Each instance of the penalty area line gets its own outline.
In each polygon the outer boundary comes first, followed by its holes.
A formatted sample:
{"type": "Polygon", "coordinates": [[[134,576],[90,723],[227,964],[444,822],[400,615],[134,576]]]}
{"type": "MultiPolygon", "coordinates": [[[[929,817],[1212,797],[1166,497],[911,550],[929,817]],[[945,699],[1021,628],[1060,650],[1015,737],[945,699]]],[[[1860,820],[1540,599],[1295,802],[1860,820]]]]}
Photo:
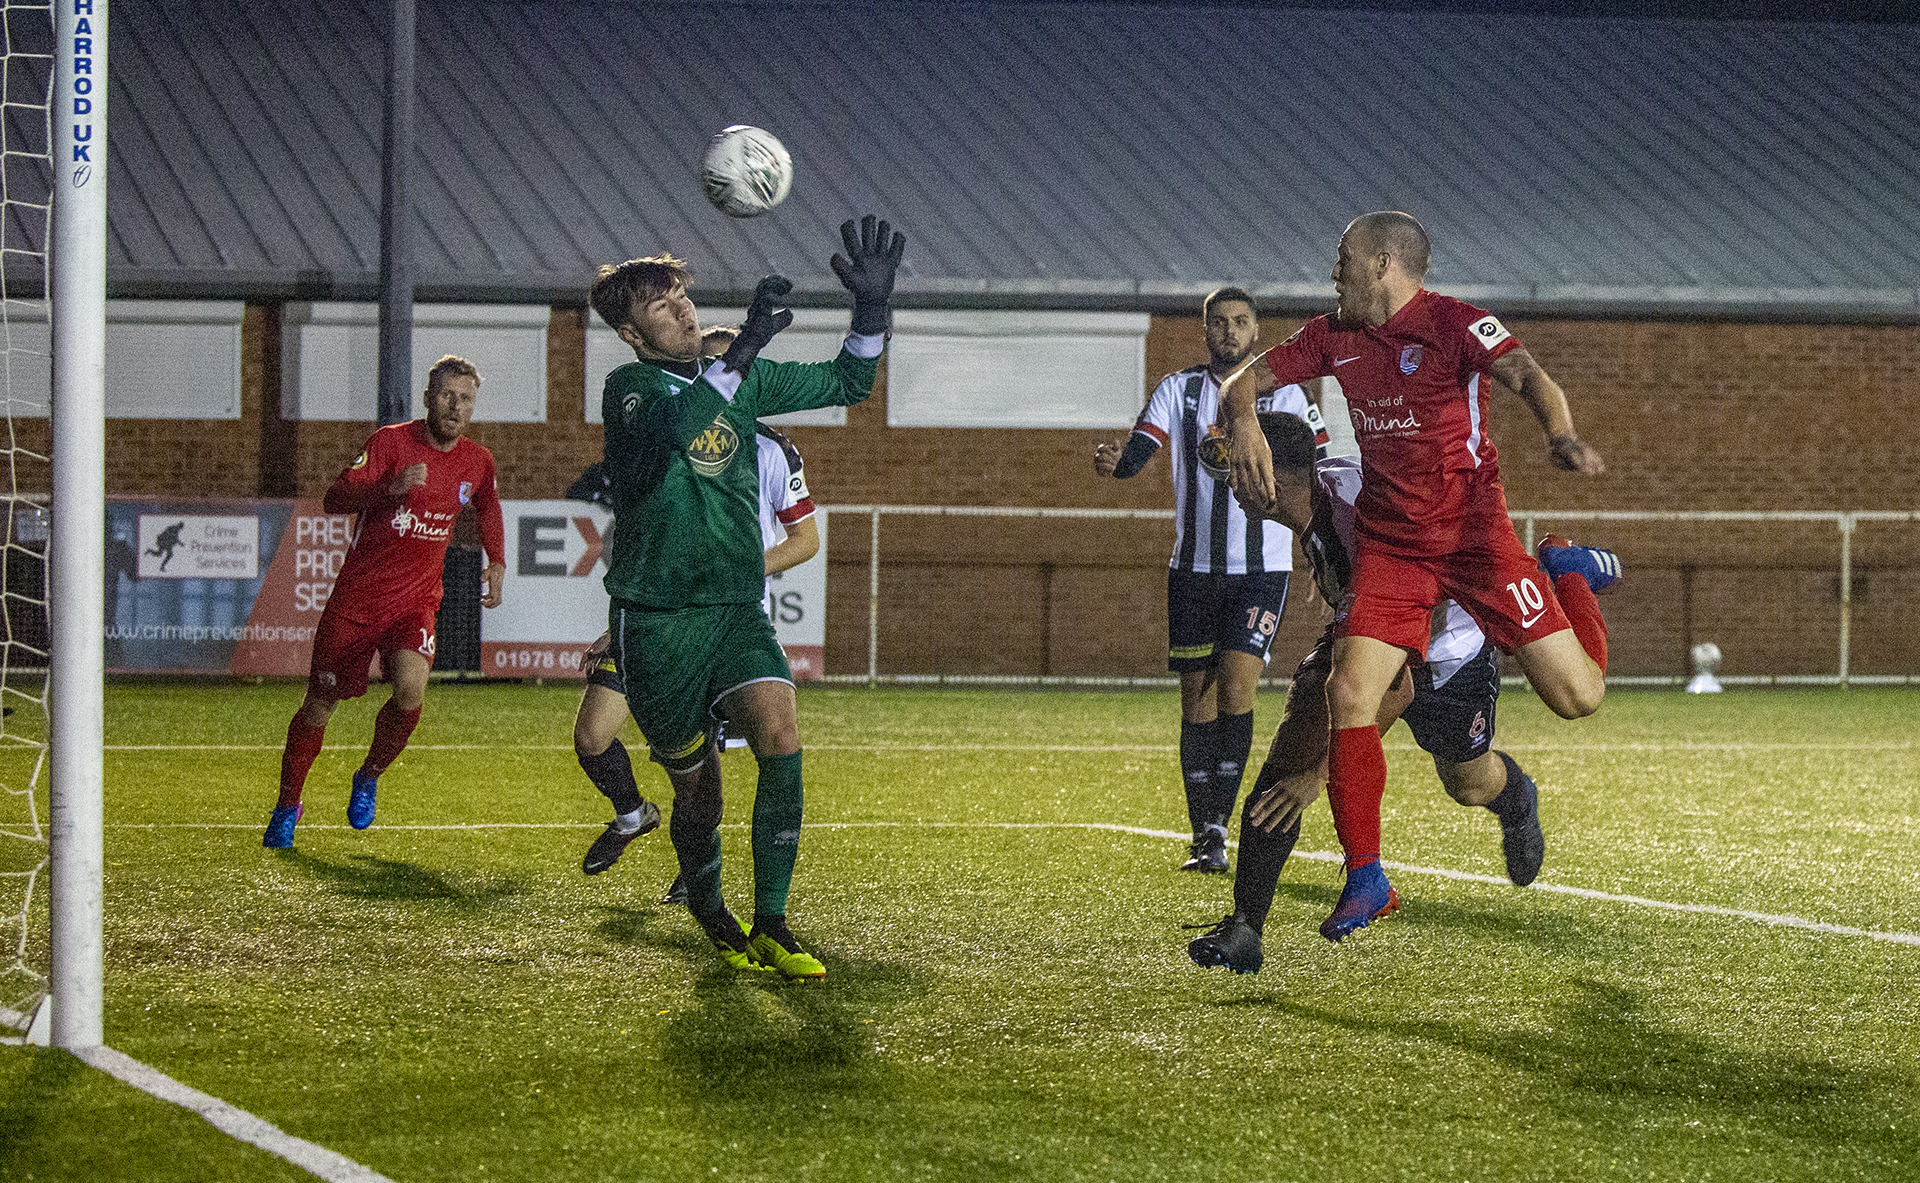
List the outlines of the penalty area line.
{"type": "MultiPolygon", "coordinates": [[[[1788,914],[1768,913],[1709,904],[1669,901],[1587,888],[1536,881],[1527,890],[1665,911],[1717,916],[1831,935],[1850,936],[1920,947],[1920,933],[1868,929],[1822,922],[1788,914]]],[[[893,828],[1004,830],[1061,829],[1096,830],[1189,843],[1190,834],[1104,822],[959,822],[918,820],[914,821],[820,821],[806,823],[809,829],[893,828]]],[[[505,829],[591,829],[602,822],[481,822],[471,823],[381,825],[382,830],[421,832],[475,831],[505,829]]],[[[1504,877],[1383,860],[1383,867],[1398,872],[1500,887],[1513,887],[1504,877]]],[[[260,830],[258,823],[186,823],[108,823],[107,828],[123,830],[260,830]]],[[[1344,858],[1337,852],[1295,850],[1291,857],[1339,864],[1344,858]]],[[[302,829],[346,830],[347,825],[314,823],[302,829]]],[[[722,828],[745,828],[746,823],[724,823],[722,828]]]]}
{"type": "Polygon", "coordinates": [[[149,1066],[106,1045],[72,1049],[75,1056],[87,1064],[147,1094],[194,1112],[222,1132],[290,1163],[329,1183],[394,1183],[389,1178],[334,1151],[289,1134],[261,1118],[186,1085],[149,1066]]]}
{"type": "MultiPolygon", "coordinates": [[[[1777,914],[1706,904],[1669,901],[1537,881],[1525,889],[1597,901],[1676,912],[1711,915],[1831,935],[1850,936],[1920,947],[1920,934],[1887,930],[1870,930],[1812,920],[1788,914],[1777,914]]],[[[1187,842],[1191,841],[1190,834],[1110,823],[1084,822],[1027,823],[865,822],[838,823],[815,823],[819,828],[848,828],[874,826],[904,826],[1025,829],[1036,828],[1069,828],[1090,829],[1187,842]]],[[[1511,882],[1503,877],[1382,860],[1382,865],[1394,871],[1472,883],[1512,888],[1511,882]]],[[[1291,857],[1339,864],[1345,860],[1338,852],[1295,850],[1291,857]]]]}

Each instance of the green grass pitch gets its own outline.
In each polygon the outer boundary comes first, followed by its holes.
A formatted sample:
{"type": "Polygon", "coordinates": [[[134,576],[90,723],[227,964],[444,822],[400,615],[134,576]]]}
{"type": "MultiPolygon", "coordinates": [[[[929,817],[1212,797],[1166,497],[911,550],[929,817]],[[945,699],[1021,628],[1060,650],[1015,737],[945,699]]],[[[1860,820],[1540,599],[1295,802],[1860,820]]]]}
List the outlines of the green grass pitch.
{"type": "MultiPolygon", "coordinates": [[[[830,970],[826,983],[789,986],[723,971],[684,912],[653,903],[674,872],[664,829],[595,879],[577,869],[606,812],[567,747],[576,692],[560,687],[435,685],[413,747],[383,779],[378,825],[362,834],[344,826],[346,780],[365,745],[379,693],[337,713],[292,853],[259,847],[295,687],[117,686],[110,691],[106,851],[107,1043],[165,1073],[404,1183],[438,1180],[1910,1180],[1920,1176],[1920,946],[1398,871],[1404,911],[1335,947],[1315,932],[1339,890],[1332,863],[1295,860],[1268,925],[1266,970],[1244,978],[1190,964],[1182,923],[1210,923],[1228,909],[1229,882],[1179,874],[1180,842],[1088,824],[1182,830],[1172,693],[803,690],[809,818],[790,914],[830,970]]],[[[1920,762],[1913,691],[1852,689],[1686,695],[1620,691],[1589,721],[1557,721],[1522,689],[1503,698],[1499,739],[1539,780],[1550,847],[1542,882],[1894,932],[1920,932],[1920,762]]],[[[248,1180],[310,1177],[56,1051],[0,1048],[0,1179],[248,1180]]],[[[1499,874],[1498,829],[1490,813],[1453,806],[1402,729],[1389,736],[1388,858],[1410,865],[1499,874]]],[[[748,909],[750,759],[728,755],[728,897],[748,909]]],[[[1300,849],[1334,849],[1326,807],[1314,806],[1300,849]]],[[[1264,693],[1257,713],[1256,766],[1281,700],[1264,693]]]]}

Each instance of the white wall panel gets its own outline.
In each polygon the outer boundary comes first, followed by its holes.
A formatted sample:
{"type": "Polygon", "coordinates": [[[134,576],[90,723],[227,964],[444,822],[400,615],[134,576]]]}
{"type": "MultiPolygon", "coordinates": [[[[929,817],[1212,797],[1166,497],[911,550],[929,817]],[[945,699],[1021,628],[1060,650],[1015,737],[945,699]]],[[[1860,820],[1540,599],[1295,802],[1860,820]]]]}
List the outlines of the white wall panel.
{"type": "Polygon", "coordinates": [[[1138,416],[1145,386],[1145,342],[1151,318],[1146,314],[1108,313],[902,310],[896,313],[888,366],[887,401],[889,427],[1125,428],[1138,416]]]}
{"type": "MultiPolygon", "coordinates": [[[[849,312],[831,309],[795,309],[795,322],[776,336],[759,356],[776,361],[828,361],[837,356],[848,330],[849,312]]],[[[601,423],[601,401],[606,375],[619,366],[635,360],[634,352],[595,314],[589,313],[585,374],[585,417],[588,422],[601,423]]],[[[767,422],[779,425],[815,425],[844,426],[847,412],[842,406],[768,417],[767,422]]],[[[739,325],[747,314],[743,308],[702,309],[699,314],[702,324],[720,326],[739,325]]]]}
{"type": "MultiPolygon", "coordinates": [[[[235,301],[112,300],[107,303],[105,395],[108,417],[147,419],[236,419],[240,417],[241,322],[245,304],[235,301]]],[[[11,414],[22,417],[45,416],[51,392],[50,331],[40,308],[9,307],[6,378],[11,414]]]]}
{"type": "MultiPolygon", "coordinates": [[[[412,371],[413,415],[424,415],[422,396],[430,368],[443,354],[457,354],[474,363],[483,377],[474,419],[481,422],[546,422],[546,334],[551,310],[541,305],[416,304],[414,309],[412,371]]],[[[378,418],[378,305],[369,303],[317,302],[285,304],[283,314],[283,416],[297,419],[370,422],[378,418]]]]}

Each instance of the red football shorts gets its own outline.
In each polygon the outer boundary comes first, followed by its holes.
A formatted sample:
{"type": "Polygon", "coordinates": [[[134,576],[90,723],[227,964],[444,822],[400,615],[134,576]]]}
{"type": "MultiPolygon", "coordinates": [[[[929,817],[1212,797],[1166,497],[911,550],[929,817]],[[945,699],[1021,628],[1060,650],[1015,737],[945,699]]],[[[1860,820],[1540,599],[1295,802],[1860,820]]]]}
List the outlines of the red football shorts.
{"type": "Polygon", "coordinates": [[[315,631],[308,689],[318,695],[337,700],[358,697],[366,693],[370,679],[370,669],[374,655],[410,651],[421,655],[431,667],[434,658],[435,608],[423,608],[369,620],[356,619],[343,612],[336,612],[330,601],[315,631]]]}
{"type": "Polygon", "coordinates": [[[1494,533],[1485,546],[1440,556],[1413,558],[1383,553],[1360,541],[1352,575],[1354,603],[1339,627],[1340,635],[1374,638],[1425,656],[1432,610],[1441,600],[1453,598],[1473,617],[1492,644],[1505,653],[1571,626],[1545,575],[1510,529],[1494,533]]]}

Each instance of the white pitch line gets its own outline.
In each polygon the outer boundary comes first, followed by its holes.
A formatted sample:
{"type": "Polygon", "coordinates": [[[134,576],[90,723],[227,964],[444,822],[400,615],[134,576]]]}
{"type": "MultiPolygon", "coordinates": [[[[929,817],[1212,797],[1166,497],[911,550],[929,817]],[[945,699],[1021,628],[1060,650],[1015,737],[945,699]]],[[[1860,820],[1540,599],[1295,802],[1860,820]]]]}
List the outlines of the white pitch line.
{"type": "MultiPolygon", "coordinates": [[[[1536,881],[1526,889],[1606,902],[1619,903],[1662,910],[1721,916],[1835,935],[1854,936],[1920,947],[1920,934],[1896,931],[1863,929],[1817,921],[1791,915],[1767,913],[1706,904],[1681,903],[1536,881]]],[[[846,828],[880,826],[904,826],[987,828],[1077,828],[1102,830],[1189,842],[1190,834],[1107,823],[1064,822],[1052,823],[872,822],[813,823],[821,828],[846,828]]],[[[1382,860],[1382,865],[1394,871],[1511,888],[1511,882],[1503,877],[1382,860]]],[[[1339,852],[1295,851],[1291,857],[1341,864],[1345,860],[1339,852]]]]}
{"type": "Polygon", "coordinates": [[[103,1045],[72,1050],[85,1063],[155,1097],[193,1111],[223,1133],[268,1152],[330,1183],[393,1183],[389,1178],[326,1148],[291,1135],[260,1118],[188,1086],[110,1047],[103,1045]]]}
{"type": "MultiPolygon", "coordinates": [[[[1812,920],[1788,914],[1774,914],[1707,904],[1676,902],[1536,881],[1528,890],[1676,912],[1712,915],[1835,935],[1855,936],[1891,943],[1920,946],[1920,934],[1887,930],[1870,930],[1812,920]]],[[[1027,829],[1072,829],[1097,830],[1188,842],[1192,837],[1185,833],[1099,822],[1067,822],[823,821],[806,823],[813,829],[898,828],[1027,829]]],[[[381,829],[400,831],[472,831],[492,829],[592,829],[603,822],[552,823],[493,822],[444,824],[382,825],[381,829]]],[[[1385,867],[1398,872],[1511,888],[1512,884],[1503,877],[1382,860],[1385,867]]],[[[111,823],[109,829],[260,829],[253,823],[111,823]]],[[[1343,862],[1340,853],[1296,850],[1291,857],[1324,862],[1343,862]]],[[[338,824],[315,823],[302,829],[348,829],[338,824]]],[[[745,828],[746,823],[725,823],[725,828],[745,828]]]]}

